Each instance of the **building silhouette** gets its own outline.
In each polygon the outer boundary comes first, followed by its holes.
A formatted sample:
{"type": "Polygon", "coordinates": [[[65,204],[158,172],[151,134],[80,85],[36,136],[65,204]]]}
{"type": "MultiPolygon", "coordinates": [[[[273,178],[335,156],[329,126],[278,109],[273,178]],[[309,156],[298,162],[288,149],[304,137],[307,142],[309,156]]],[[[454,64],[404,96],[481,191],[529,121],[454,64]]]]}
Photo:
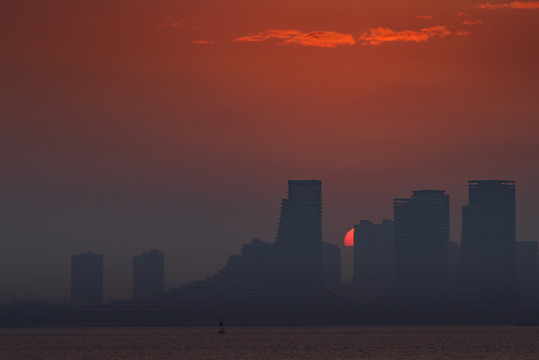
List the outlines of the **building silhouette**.
{"type": "Polygon", "coordinates": [[[462,234],[460,259],[456,282],[458,287],[459,304],[469,309],[479,309],[491,312],[503,312],[513,309],[517,302],[516,271],[515,210],[515,182],[503,180],[474,180],[469,182],[468,190],[469,194],[469,204],[462,209],[462,234]]]}
{"type": "Polygon", "coordinates": [[[254,304],[259,294],[261,283],[268,266],[270,255],[273,248],[273,244],[254,239],[249,243],[243,245],[239,255],[231,255],[223,268],[213,275],[203,280],[192,281],[178,288],[171,290],[159,297],[145,300],[153,304],[157,300],[161,303],[170,303],[180,305],[185,308],[194,309],[216,309],[239,308],[254,304]]]}
{"type": "Polygon", "coordinates": [[[324,282],[322,238],[322,196],[321,181],[315,180],[288,180],[288,198],[282,199],[279,225],[273,251],[263,283],[261,301],[273,307],[280,307],[291,308],[298,307],[304,309],[322,307],[327,306],[327,293],[324,282]]]}
{"type": "Polygon", "coordinates": [[[164,291],[164,254],[155,249],[133,257],[133,298],[138,298],[151,296],[159,294],[164,291]]]}
{"type": "Polygon", "coordinates": [[[538,246],[537,242],[531,241],[520,241],[516,243],[517,285],[519,304],[520,308],[531,308],[538,305],[538,288],[539,284],[538,273],[539,269],[538,260],[538,246]]]}
{"type": "Polygon", "coordinates": [[[327,288],[337,292],[341,292],[341,250],[338,245],[324,242],[322,243],[323,255],[324,281],[327,288]]]}
{"type": "Polygon", "coordinates": [[[395,263],[393,285],[384,295],[386,304],[394,307],[432,309],[438,308],[443,296],[448,290],[448,285],[451,274],[449,247],[449,196],[442,190],[414,190],[411,198],[401,199],[394,199],[395,263]]]}
{"type": "Polygon", "coordinates": [[[390,220],[383,220],[381,224],[374,224],[370,221],[366,220],[361,220],[359,225],[354,225],[354,272],[352,282],[352,293],[353,297],[363,302],[372,302],[392,285],[394,268],[394,223],[390,220]]]}
{"type": "Polygon", "coordinates": [[[336,245],[322,242],[321,211],[321,182],[314,180],[290,180],[289,185],[288,198],[282,200],[281,212],[276,241],[270,244],[256,239],[242,246],[241,254],[230,256],[225,266],[219,271],[203,280],[193,281],[154,297],[140,297],[135,299],[136,306],[157,307],[167,304],[193,314],[215,311],[223,313],[233,313],[237,316],[259,316],[265,318],[285,317],[291,314],[288,310],[322,310],[327,308],[330,298],[335,303],[341,299],[339,295],[341,278],[341,257],[340,248],[336,245]]]}
{"type": "Polygon", "coordinates": [[[101,304],[103,301],[103,256],[91,253],[92,252],[87,252],[71,256],[71,301],[75,303],[86,304],[101,304]]]}

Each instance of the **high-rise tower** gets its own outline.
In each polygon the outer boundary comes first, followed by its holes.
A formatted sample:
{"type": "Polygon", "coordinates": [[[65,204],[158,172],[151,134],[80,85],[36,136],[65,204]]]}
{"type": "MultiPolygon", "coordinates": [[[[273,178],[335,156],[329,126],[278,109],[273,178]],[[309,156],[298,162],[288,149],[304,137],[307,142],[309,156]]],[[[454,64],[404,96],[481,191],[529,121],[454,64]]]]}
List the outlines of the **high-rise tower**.
{"type": "Polygon", "coordinates": [[[147,297],[159,294],[164,291],[164,254],[155,249],[144,253],[133,258],[133,298],[147,297]]]}
{"type": "Polygon", "coordinates": [[[103,302],[103,256],[89,252],[71,256],[71,301],[75,303],[88,304],[99,304],[103,302]]]}
{"type": "Polygon", "coordinates": [[[389,293],[392,303],[396,306],[426,308],[439,305],[443,293],[447,291],[447,286],[451,275],[449,257],[449,196],[442,190],[422,190],[413,192],[413,196],[408,199],[394,199],[395,263],[393,285],[389,293]]]}
{"type": "Polygon", "coordinates": [[[297,306],[306,307],[320,305],[323,301],[326,293],[324,285],[322,241],[322,209],[321,202],[322,196],[321,181],[315,180],[289,180],[288,185],[288,198],[283,199],[281,205],[281,211],[277,237],[267,272],[263,284],[263,299],[273,305],[290,307],[297,306]]]}
{"type": "Polygon", "coordinates": [[[390,287],[393,281],[394,261],[394,223],[390,220],[383,220],[381,224],[374,224],[370,221],[366,220],[361,220],[359,225],[354,225],[354,272],[352,285],[353,287],[352,292],[354,297],[364,302],[370,302],[374,300],[390,287]]]}
{"type": "Polygon", "coordinates": [[[457,278],[457,291],[462,304],[469,308],[478,308],[489,311],[506,311],[513,308],[517,302],[516,276],[515,201],[515,181],[497,180],[469,181],[469,204],[463,207],[462,214],[462,235],[460,260],[457,278]]]}

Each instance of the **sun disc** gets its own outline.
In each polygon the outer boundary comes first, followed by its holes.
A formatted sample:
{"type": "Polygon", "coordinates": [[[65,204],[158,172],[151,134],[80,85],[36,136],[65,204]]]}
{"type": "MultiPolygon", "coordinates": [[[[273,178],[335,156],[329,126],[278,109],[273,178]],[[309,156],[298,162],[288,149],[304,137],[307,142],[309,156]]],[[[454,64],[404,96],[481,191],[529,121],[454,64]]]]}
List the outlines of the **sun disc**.
{"type": "Polygon", "coordinates": [[[354,230],[352,227],[352,229],[348,231],[344,239],[344,245],[346,246],[350,246],[350,247],[354,246],[354,230]]]}

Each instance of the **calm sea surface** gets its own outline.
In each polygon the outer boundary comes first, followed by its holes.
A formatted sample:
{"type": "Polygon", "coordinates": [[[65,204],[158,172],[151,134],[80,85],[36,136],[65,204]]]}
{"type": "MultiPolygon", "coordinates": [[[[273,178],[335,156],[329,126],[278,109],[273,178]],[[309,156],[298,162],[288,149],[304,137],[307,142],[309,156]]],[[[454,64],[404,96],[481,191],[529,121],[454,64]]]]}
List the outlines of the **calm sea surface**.
{"type": "Polygon", "coordinates": [[[0,329],[0,359],[217,359],[418,359],[539,359],[539,327],[483,326],[456,327],[308,327],[304,328],[270,327],[228,327],[226,335],[217,335],[217,328],[209,327],[187,328],[32,328],[0,329]]]}

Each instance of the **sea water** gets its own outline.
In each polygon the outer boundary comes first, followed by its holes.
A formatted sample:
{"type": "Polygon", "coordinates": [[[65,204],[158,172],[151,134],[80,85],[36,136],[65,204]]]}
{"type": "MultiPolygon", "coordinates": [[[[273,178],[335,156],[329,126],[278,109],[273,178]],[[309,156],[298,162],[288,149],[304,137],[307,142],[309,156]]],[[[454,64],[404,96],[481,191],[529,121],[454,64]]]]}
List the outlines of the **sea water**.
{"type": "Polygon", "coordinates": [[[120,328],[0,328],[0,359],[180,359],[184,360],[195,359],[223,360],[232,359],[439,359],[539,359],[539,327],[511,326],[431,326],[399,327],[387,326],[373,327],[369,326],[353,327],[227,327],[225,335],[217,335],[217,327],[120,328]]]}

